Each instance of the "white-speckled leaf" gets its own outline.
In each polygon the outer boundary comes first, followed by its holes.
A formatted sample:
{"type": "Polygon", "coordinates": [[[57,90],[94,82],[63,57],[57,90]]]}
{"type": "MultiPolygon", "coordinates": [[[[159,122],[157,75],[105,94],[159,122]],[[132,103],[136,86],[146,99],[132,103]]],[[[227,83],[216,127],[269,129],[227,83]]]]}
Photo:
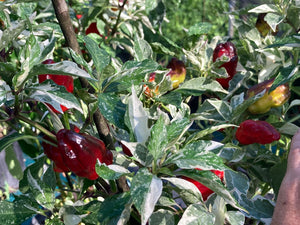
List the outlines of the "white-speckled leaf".
{"type": "Polygon", "coordinates": [[[129,99],[128,104],[128,108],[130,121],[131,127],[133,131],[136,138],[137,142],[144,144],[148,139],[150,135],[150,130],[148,127],[148,116],[146,112],[143,107],[142,103],[137,96],[133,86],[132,87],[132,94],[129,99]]]}
{"type": "Polygon", "coordinates": [[[162,184],[162,180],[158,178],[155,175],[151,174],[146,168],[138,171],[135,177],[133,177],[131,184],[131,196],[133,200],[134,204],[141,215],[141,225],[145,225],[152,214],[154,210],[156,204],[161,195],[163,186],[162,184]]]}
{"type": "Polygon", "coordinates": [[[215,220],[214,215],[206,210],[202,204],[192,204],[186,209],[183,215],[178,224],[179,225],[214,225],[215,220]]]}

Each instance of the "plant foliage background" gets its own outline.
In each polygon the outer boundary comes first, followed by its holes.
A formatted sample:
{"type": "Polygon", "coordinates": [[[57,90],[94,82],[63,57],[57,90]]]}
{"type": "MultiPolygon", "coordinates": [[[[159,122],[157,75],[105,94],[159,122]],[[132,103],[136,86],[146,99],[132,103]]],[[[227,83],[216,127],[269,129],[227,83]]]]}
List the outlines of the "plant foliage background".
{"type": "Polygon", "coordinates": [[[0,2],[0,104],[1,130],[0,151],[5,153],[5,165],[17,185],[14,189],[6,176],[2,175],[2,199],[0,203],[0,224],[29,224],[33,217],[47,224],[147,224],[151,225],[194,224],[270,224],[278,190],[284,173],[291,137],[299,127],[299,54],[300,2],[295,0],[276,0],[261,4],[237,2],[235,8],[231,12],[227,1],[133,0],[89,0],[67,1],[70,18],[81,50],[72,48],[66,39],[66,34],[58,21],[51,1],[9,0],[0,2]],[[104,140],[114,154],[113,165],[95,164],[96,170],[100,177],[94,181],[78,177],[71,173],[54,173],[52,162],[44,155],[41,143],[45,140],[43,134],[50,134],[62,128],[71,129],[75,126],[91,135],[104,140]],[[272,89],[284,83],[289,83],[292,96],[282,107],[274,108],[265,114],[253,115],[246,110],[260,95],[245,100],[245,92],[252,86],[271,77],[276,77],[272,89]],[[269,122],[282,134],[280,140],[264,145],[256,144],[242,145],[235,139],[235,132],[240,123],[247,119],[257,119],[269,122]],[[229,90],[224,89],[215,79],[227,75],[212,59],[213,50],[217,44],[228,40],[236,44],[239,60],[238,71],[230,83],[229,90]],[[173,89],[166,66],[173,56],[185,62],[187,74],[185,80],[177,89],[173,89]],[[50,81],[40,84],[37,78],[39,74],[57,74],[73,76],[75,84],[74,94],[70,92],[50,81]],[[278,28],[276,36],[270,33],[263,38],[255,26],[258,13],[267,13],[265,20],[274,31],[278,28]],[[202,183],[215,192],[204,202],[200,191],[181,176],[189,177],[202,183]],[[150,98],[144,94],[145,84],[152,88],[159,87],[158,94],[150,98]],[[100,35],[93,33],[86,35],[85,31],[92,22],[96,22],[100,35]],[[45,103],[53,105],[55,109],[60,110],[60,103],[70,109],[62,114],[55,114],[45,103]],[[209,170],[222,170],[225,174],[223,182],[209,170]],[[230,17],[234,28],[233,36],[227,36],[230,17]],[[132,157],[125,155],[122,146],[126,146],[132,152],[132,157]],[[43,61],[50,58],[58,64],[44,65],[43,61]],[[156,73],[155,82],[148,82],[151,73],[156,73]],[[19,156],[16,149],[20,150],[25,162],[19,156]]]}

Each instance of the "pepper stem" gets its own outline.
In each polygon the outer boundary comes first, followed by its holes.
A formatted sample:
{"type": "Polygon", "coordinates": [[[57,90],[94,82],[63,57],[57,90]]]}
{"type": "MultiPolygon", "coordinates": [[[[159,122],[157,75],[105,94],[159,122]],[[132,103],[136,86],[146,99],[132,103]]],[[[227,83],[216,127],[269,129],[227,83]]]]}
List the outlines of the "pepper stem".
{"type": "Polygon", "coordinates": [[[55,140],[56,138],[56,136],[45,128],[38,123],[27,118],[19,114],[15,117],[18,119],[25,122],[30,125],[36,128],[42,132],[46,135],[50,137],[51,139],[55,140]]]}

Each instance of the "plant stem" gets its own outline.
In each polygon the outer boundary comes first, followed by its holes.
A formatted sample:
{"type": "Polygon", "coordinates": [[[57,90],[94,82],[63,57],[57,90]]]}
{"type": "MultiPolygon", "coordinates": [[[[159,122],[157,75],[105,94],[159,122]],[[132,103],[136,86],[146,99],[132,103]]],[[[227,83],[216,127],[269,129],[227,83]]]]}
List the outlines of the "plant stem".
{"type": "Polygon", "coordinates": [[[32,126],[36,128],[54,140],[56,139],[56,136],[45,128],[38,123],[27,118],[19,114],[19,115],[16,116],[16,118],[27,123],[32,126]]]}

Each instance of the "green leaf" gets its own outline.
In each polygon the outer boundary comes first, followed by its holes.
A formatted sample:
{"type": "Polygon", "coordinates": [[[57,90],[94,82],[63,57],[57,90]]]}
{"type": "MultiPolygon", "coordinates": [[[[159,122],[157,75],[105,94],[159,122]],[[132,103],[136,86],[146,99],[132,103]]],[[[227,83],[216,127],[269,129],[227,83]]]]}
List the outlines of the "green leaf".
{"type": "Polygon", "coordinates": [[[126,106],[115,93],[100,93],[98,99],[98,104],[100,111],[102,114],[109,122],[122,129],[126,129],[125,123],[124,122],[124,118],[126,110],[126,106]]]}
{"type": "Polygon", "coordinates": [[[87,79],[91,79],[91,76],[84,70],[79,68],[76,63],[69,61],[62,61],[57,63],[51,64],[38,64],[34,66],[30,72],[30,76],[32,77],[41,74],[48,74],[63,75],[67,75],[71,76],[87,78],[87,79]]]}
{"type": "Polygon", "coordinates": [[[163,177],[162,179],[168,181],[178,188],[175,190],[185,202],[191,203],[195,203],[199,202],[200,198],[202,201],[202,197],[200,192],[196,186],[193,183],[181,178],[172,177],[168,178],[163,177]]]}
{"type": "Polygon", "coordinates": [[[164,165],[175,164],[179,167],[183,169],[188,169],[199,168],[205,170],[214,170],[212,169],[221,170],[225,170],[227,167],[223,163],[223,159],[211,152],[214,149],[220,148],[223,145],[217,142],[200,140],[196,142],[189,144],[176,153],[175,153],[165,160],[164,165]]]}
{"type": "Polygon", "coordinates": [[[5,160],[7,167],[9,171],[12,176],[19,180],[22,179],[23,175],[23,170],[12,145],[11,145],[6,148],[5,151],[5,160]]]}
{"type": "Polygon", "coordinates": [[[98,175],[104,179],[111,180],[115,180],[124,175],[130,174],[130,171],[129,171],[123,167],[118,165],[111,165],[107,166],[102,164],[100,166],[97,162],[96,165],[96,171],[98,175]]]}
{"type": "Polygon", "coordinates": [[[161,117],[159,118],[151,129],[151,132],[149,142],[147,148],[148,146],[149,151],[152,155],[154,159],[154,161],[157,161],[164,153],[164,151],[168,143],[167,134],[167,130],[165,125],[163,116],[159,116],[161,117]]]}
{"type": "Polygon", "coordinates": [[[14,99],[14,95],[13,97],[11,89],[7,83],[5,81],[1,80],[0,81],[0,106],[1,106],[5,103],[7,102],[5,101],[9,101],[14,99]]]}
{"type": "Polygon", "coordinates": [[[201,22],[203,23],[199,23],[195,24],[189,28],[188,33],[189,36],[196,35],[202,35],[207,34],[211,31],[212,27],[212,24],[207,22],[201,22]]]}
{"type": "Polygon", "coordinates": [[[245,215],[239,211],[227,211],[225,215],[226,219],[230,224],[231,225],[244,225],[245,223],[245,215]]]}
{"type": "Polygon", "coordinates": [[[11,26],[4,30],[1,36],[0,37],[0,51],[5,48],[8,47],[11,42],[17,39],[17,38],[21,33],[24,29],[25,30],[27,24],[27,20],[21,20],[23,21],[18,21],[15,26],[11,26]]]}
{"type": "MultiPolygon", "coordinates": [[[[213,191],[218,195],[225,199],[226,203],[227,203],[236,208],[240,210],[244,210],[243,205],[239,204],[239,203],[234,197],[231,193],[229,189],[225,188],[219,177],[209,170],[198,170],[192,169],[194,170],[182,170],[177,172],[178,175],[188,177],[194,180],[199,182],[213,191]]],[[[228,170],[225,170],[225,176],[226,184],[227,186],[227,182],[226,171],[228,170]]]]}
{"type": "Polygon", "coordinates": [[[5,149],[9,146],[15,142],[19,140],[28,139],[33,139],[38,140],[38,138],[30,135],[20,134],[16,132],[15,132],[13,133],[12,133],[8,135],[7,135],[0,139],[0,152],[5,149]]]}
{"type": "Polygon", "coordinates": [[[270,92],[274,90],[279,86],[286,83],[289,83],[290,80],[295,79],[300,76],[299,66],[293,67],[295,66],[288,66],[290,67],[286,67],[280,68],[279,73],[276,77],[269,91],[270,92]]]}
{"type": "Polygon", "coordinates": [[[140,62],[134,61],[127,61],[122,67],[120,72],[119,72],[113,76],[109,77],[103,84],[103,88],[104,92],[115,92],[113,93],[124,91],[130,89],[132,85],[141,85],[144,80],[146,75],[156,71],[160,66],[158,63],[152,60],[148,59],[147,59],[140,62]]]}
{"type": "Polygon", "coordinates": [[[231,120],[232,116],[232,109],[229,104],[225,101],[213,99],[206,99],[203,104],[198,108],[197,113],[192,114],[191,117],[194,120],[206,120],[220,122],[226,122],[226,123],[231,120]]]}
{"type": "Polygon", "coordinates": [[[175,225],[175,221],[174,216],[172,211],[163,209],[159,209],[153,213],[149,219],[149,225],[175,225]]]}
{"type": "Polygon", "coordinates": [[[30,98],[34,99],[37,101],[47,103],[54,107],[56,110],[62,113],[61,105],[62,105],[69,109],[73,108],[77,110],[82,113],[83,113],[81,106],[79,102],[75,96],[72,93],[68,92],[64,86],[58,85],[51,80],[49,79],[40,84],[34,85],[33,85],[29,88],[28,89],[32,92],[29,94],[30,98]]]}
{"type": "Polygon", "coordinates": [[[218,125],[209,127],[198,132],[193,134],[190,136],[189,137],[187,143],[189,143],[200,139],[206,136],[207,135],[212,134],[212,133],[221,129],[227,128],[230,127],[236,127],[236,125],[232,124],[221,124],[223,125],[218,125]]]}
{"type": "Polygon", "coordinates": [[[84,60],[85,59],[73,50],[74,49],[69,48],[70,54],[72,58],[77,64],[82,66],[87,70],[89,74],[92,74],[93,72],[91,66],[84,60]]]}
{"type": "Polygon", "coordinates": [[[271,45],[267,46],[267,48],[271,48],[283,46],[293,48],[293,47],[298,48],[300,47],[299,39],[300,37],[297,35],[292,35],[294,36],[290,36],[279,38],[281,39],[276,39],[271,45]]]}
{"type": "Polygon", "coordinates": [[[280,15],[273,13],[268,13],[264,18],[264,19],[269,25],[273,31],[274,32],[276,32],[277,25],[281,23],[284,19],[285,18],[281,15],[280,15]]]}
{"type": "Polygon", "coordinates": [[[28,174],[30,170],[30,173],[34,179],[38,179],[38,178],[42,177],[44,171],[43,167],[45,162],[45,157],[41,157],[32,164],[26,167],[26,168],[24,171],[24,175],[22,180],[20,180],[19,184],[19,188],[22,193],[26,193],[29,189],[30,188],[30,184],[27,178],[27,174],[28,174]]]}
{"type": "Polygon", "coordinates": [[[152,48],[151,47],[149,43],[145,40],[138,37],[138,35],[135,35],[134,44],[134,55],[136,60],[138,61],[142,61],[147,59],[151,59],[153,54],[152,48]]]}
{"type": "Polygon", "coordinates": [[[229,190],[237,201],[239,205],[241,205],[246,211],[248,216],[253,218],[258,219],[265,223],[270,223],[272,218],[274,208],[274,204],[270,200],[258,195],[250,199],[248,198],[247,194],[249,187],[249,181],[247,177],[243,174],[229,170],[225,170],[226,184],[228,190],[229,190]]]}
{"type": "Polygon", "coordinates": [[[37,6],[37,3],[33,2],[25,2],[17,4],[17,15],[23,19],[29,18],[28,17],[28,15],[31,15],[33,13],[37,6]]]}
{"type": "Polygon", "coordinates": [[[269,4],[263,4],[261,5],[260,5],[248,11],[250,13],[264,13],[275,12],[279,12],[279,9],[275,6],[277,5],[269,4]]]}
{"type": "Polygon", "coordinates": [[[191,121],[188,119],[184,117],[176,120],[174,120],[169,124],[167,126],[167,134],[168,146],[171,146],[177,142],[191,125],[191,121]]]}
{"type": "Polygon", "coordinates": [[[144,108],[143,107],[142,103],[137,96],[135,91],[133,87],[132,88],[132,94],[129,98],[128,103],[128,113],[130,121],[131,129],[133,130],[136,140],[140,143],[145,144],[148,139],[150,135],[150,131],[148,127],[148,116],[144,108]]]}
{"type": "Polygon", "coordinates": [[[98,215],[98,220],[101,224],[105,225],[126,224],[130,216],[130,212],[132,203],[131,197],[129,192],[124,192],[126,193],[117,194],[111,197],[106,198],[102,203],[99,210],[98,215]]]}
{"type": "Polygon", "coordinates": [[[182,96],[181,93],[175,92],[168,92],[168,93],[163,95],[156,99],[158,100],[158,101],[163,103],[166,104],[170,104],[175,106],[179,108],[181,105],[182,100],[182,96]]]}
{"type": "Polygon", "coordinates": [[[26,172],[28,182],[30,189],[30,193],[39,204],[47,209],[48,209],[52,211],[54,207],[55,199],[54,191],[45,183],[40,180],[41,179],[35,179],[31,174],[29,169],[27,173],[26,172]]]}
{"type": "Polygon", "coordinates": [[[163,187],[161,179],[158,178],[154,175],[149,172],[147,168],[141,168],[133,178],[131,184],[131,197],[135,206],[141,215],[141,225],[145,225],[153,212],[156,204],[161,195],[162,191],[162,187],[163,187]]]}
{"type": "Polygon", "coordinates": [[[214,80],[210,81],[203,77],[198,77],[200,78],[193,78],[189,80],[184,82],[181,86],[174,91],[179,92],[185,95],[191,95],[198,96],[206,92],[219,93],[223,93],[227,94],[228,92],[224,89],[222,87],[218,82],[214,80]]]}
{"type": "Polygon", "coordinates": [[[246,153],[246,149],[245,148],[241,148],[237,146],[229,144],[225,144],[222,148],[212,150],[212,152],[219,156],[220,157],[228,161],[229,162],[238,162],[242,160],[246,153]]]}
{"type": "Polygon", "coordinates": [[[192,204],[191,206],[190,204],[184,212],[178,224],[179,225],[205,225],[214,225],[215,223],[214,224],[215,219],[213,214],[206,209],[202,204],[192,204]]]}
{"type": "Polygon", "coordinates": [[[3,224],[20,224],[26,220],[27,219],[31,217],[36,213],[35,211],[31,209],[31,202],[25,203],[27,202],[22,201],[18,201],[10,202],[3,200],[4,201],[0,201],[0,223],[3,224]]]}
{"type": "Polygon", "coordinates": [[[53,169],[53,164],[50,164],[44,174],[42,178],[42,182],[46,184],[53,190],[51,191],[55,191],[55,189],[57,185],[56,181],[56,177],[55,173],[53,169]]]}
{"type": "Polygon", "coordinates": [[[99,77],[106,66],[108,66],[110,62],[111,61],[110,56],[105,50],[99,47],[99,46],[94,40],[87,36],[85,36],[84,39],[86,46],[86,47],[91,55],[92,59],[97,71],[99,77]]]}

